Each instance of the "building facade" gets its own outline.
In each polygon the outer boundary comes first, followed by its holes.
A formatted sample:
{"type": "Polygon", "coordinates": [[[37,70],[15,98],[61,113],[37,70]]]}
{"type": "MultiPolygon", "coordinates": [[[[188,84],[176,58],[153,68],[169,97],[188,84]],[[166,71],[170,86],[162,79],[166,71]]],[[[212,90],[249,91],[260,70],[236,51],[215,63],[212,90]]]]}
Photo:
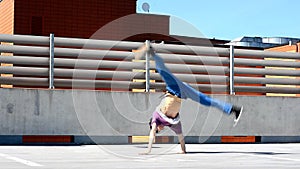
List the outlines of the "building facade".
{"type": "MultiPolygon", "coordinates": [[[[289,52],[300,53],[300,43],[294,43],[296,44],[285,45],[272,48],[267,49],[268,51],[285,52],[289,52]]],[[[269,96],[283,96],[300,97],[300,94],[266,94],[269,96]]],[[[270,76],[269,74],[268,78],[286,78],[295,79],[299,79],[298,77],[292,76],[288,77],[284,76],[270,76]]],[[[275,87],[273,86],[280,87],[286,87],[297,88],[297,86],[295,85],[268,85],[266,86],[275,87]]],[[[289,70],[299,70],[299,68],[280,68],[272,67],[272,69],[289,70]]],[[[297,60],[285,59],[280,59],[283,61],[292,61],[297,62],[297,60]]],[[[273,60],[279,60],[274,58],[273,60]]],[[[271,58],[270,60],[272,60],[271,58]]]]}
{"type": "Polygon", "coordinates": [[[136,40],[144,39],[150,37],[144,33],[153,34],[151,37],[161,39],[162,35],[166,36],[169,35],[169,16],[157,15],[136,14],[136,0],[114,0],[110,1],[104,0],[88,0],[84,1],[78,0],[20,0],[2,0],[0,3],[0,33],[7,34],[13,34],[36,35],[49,36],[50,33],[54,33],[56,37],[94,38],[116,40],[121,40],[125,39],[136,40]]]}

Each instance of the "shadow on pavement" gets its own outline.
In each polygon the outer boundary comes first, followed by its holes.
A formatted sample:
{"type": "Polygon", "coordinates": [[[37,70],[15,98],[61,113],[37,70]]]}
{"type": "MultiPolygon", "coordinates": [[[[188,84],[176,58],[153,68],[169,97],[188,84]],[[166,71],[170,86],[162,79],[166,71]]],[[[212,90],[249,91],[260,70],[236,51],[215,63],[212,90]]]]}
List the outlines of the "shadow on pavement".
{"type": "Polygon", "coordinates": [[[228,151],[216,152],[200,151],[198,152],[187,152],[187,154],[249,154],[264,155],[277,155],[290,154],[292,153],[283,153],[267,152],[249,152],[233,151],[228,151]]]}

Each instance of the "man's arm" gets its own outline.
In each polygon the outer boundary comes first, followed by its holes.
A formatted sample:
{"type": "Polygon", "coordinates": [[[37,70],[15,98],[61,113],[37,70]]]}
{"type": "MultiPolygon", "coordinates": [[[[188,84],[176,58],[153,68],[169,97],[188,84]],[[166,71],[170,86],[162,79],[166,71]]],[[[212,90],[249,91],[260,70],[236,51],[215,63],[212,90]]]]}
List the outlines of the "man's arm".
{"type": "Polygon", "coordinates": [[[178,138],[181,146],[181,152],[178,153],[185,154],[186,152],[186,150],[184,138],[183,134],[178,134],[178,138]]]}
{"type": "Polygon", "coordinates": [[[148,148],[146,152],[142,153],[139,154],[141,155],[146,155],[150,153],[152,149],[152,145],[155,140],[155,136],[157,128],[157,127],[156,123],[153,123],[152,125],[152,129],[150,131],[149,135],[149,139],[148,148]]]}

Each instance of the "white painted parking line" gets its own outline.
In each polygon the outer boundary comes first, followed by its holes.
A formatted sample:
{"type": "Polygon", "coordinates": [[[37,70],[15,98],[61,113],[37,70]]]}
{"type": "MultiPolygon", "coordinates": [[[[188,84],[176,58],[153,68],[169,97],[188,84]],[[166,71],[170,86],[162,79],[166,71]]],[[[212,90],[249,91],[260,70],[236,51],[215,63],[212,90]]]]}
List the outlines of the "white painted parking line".
{"type": "Polygon", "coordinates": [[[28,166],[35,167],[39,167],[43,166],[43,165],[30,161],[16,157],[1,153],[0,152],[0,157],[6,158],[7,159],[12,160],[16,162],[21,163],[28,166]]]}

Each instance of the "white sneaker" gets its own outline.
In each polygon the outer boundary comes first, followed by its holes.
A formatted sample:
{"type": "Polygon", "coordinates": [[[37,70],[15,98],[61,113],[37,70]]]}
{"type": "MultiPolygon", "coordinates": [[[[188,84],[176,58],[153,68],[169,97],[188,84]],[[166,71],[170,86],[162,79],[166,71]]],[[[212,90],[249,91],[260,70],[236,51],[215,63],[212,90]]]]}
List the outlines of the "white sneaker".
{"type": "Polygon", "coordinates": [[[235,116],[233,127],[235,127],[239,121],[241,116],[243,112],[243,106],[241,107],[233,106],[232,110],[232,114],[233,112],[235,116]]]}

